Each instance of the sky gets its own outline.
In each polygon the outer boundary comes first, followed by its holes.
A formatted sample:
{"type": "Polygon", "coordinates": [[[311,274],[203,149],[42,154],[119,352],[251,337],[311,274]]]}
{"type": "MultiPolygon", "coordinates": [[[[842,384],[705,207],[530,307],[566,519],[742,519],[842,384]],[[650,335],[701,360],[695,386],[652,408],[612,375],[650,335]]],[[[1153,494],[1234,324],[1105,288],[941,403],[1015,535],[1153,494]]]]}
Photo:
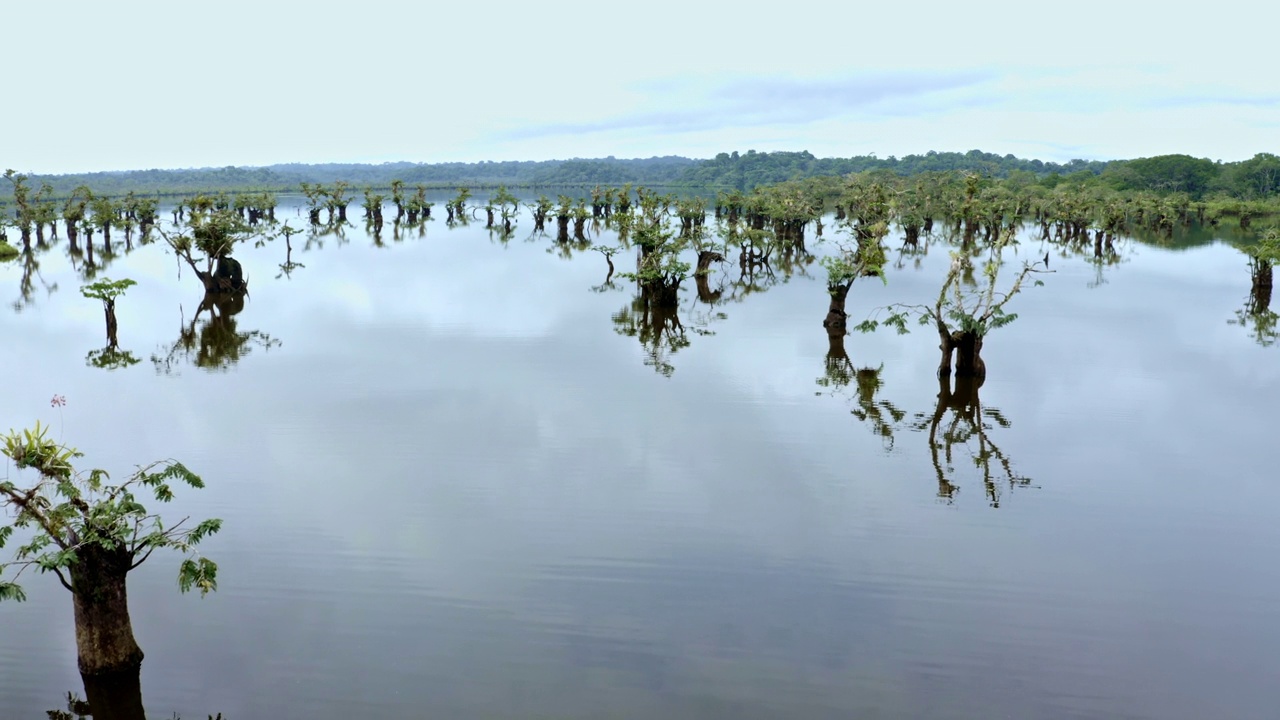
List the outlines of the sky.
{"type": "Polygon", "coordinates": [[[1127,158],[1176,153],[1232,162],[1280,149],[1280,89],[1272,35],[1280,7],[1234,0],[1185,6],[1085,0],[1069,3],[986,2],[842,3],[793,0],[772,5],[653,1],[638,3],[492,1],[479,5],[383,0],[344,3],[224,0],[214,3],[60,1],[8,2],[0,13],[0,39],[6,50],[0,129],[0,167],[39,174],[134,169],[265,165],[286,162],[452,162],[678,155],[703,158],[730,151],[808,151],[822,158],[977,150],[1054,161],[1127,158]]]}

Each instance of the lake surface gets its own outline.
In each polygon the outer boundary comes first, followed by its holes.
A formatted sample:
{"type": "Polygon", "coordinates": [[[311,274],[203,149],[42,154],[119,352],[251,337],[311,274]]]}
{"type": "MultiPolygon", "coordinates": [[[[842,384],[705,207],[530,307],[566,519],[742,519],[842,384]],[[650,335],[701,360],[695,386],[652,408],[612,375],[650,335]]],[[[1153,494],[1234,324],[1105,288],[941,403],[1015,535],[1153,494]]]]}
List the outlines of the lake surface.
{"type": "MultiPolygon", "coordinates": [[[[258,332],[236,362],[198,368],[200,283],[159,244],[118,255],[101,275],[139,281],[118,304],[120,345],[141,362],[112,372],[86,365],[86,354],[105,345],[100,302],[83,298],[63,244],[43,254],[30,303],[19,301],[21,262],[0,265],[0,291],[22,309],[0,308],[3,429],[45,420],[93,466],[124,476],[134,465],[173,456],[204,476],[207,490],[180,492],[166,515],[224,518],[224,530],[202,547],[220,566],[220,590],[204,599],[177,593],[177,555],[155,556],[129,577],[133,625],[144,652],[143,701],[154,717],[303,718],[850,718],[1274,718],[1280,669],[1280,535],[1275,413],[1280,399],[1280,347],[1262,347],[1232,321],[1250,289],[1244,255],[1224,243],[1158,246],[1124,240],[1119,264],[1103,269],[1050,248],[1052,273],[1010,303],[1020,319],[987,337],[980,433],[932,453],[928,427],[938,407],[936,334],[853,334],[829,361],[824,270],[812,262],[760,292],[741,292],[736,254],[709,281],[725,291],[714,308],[685,288],[680,313],[687,347],[653,353],[626,332],[633,291],[625,281],[601,288],[608,267],[599,252],[563,253],[523,215],[512,241],[500,243],[479,223],[451,229],[440,219],[377,248],[351,209],[356,226],[304,252],[305,234],[294,238],[293,274],[279,277],[283,240],[236,253],[250,277],[251,299],[233,319],[236,333],[258,332]]],[[[79,687],[70,597],[51,576],[23,576],[30,602],[0,604],[0,717],[39,718],[79,687]]],[[[950,259],[938,242],[926,254],[852,290],[847,306],[853,320],[890,301],[932,302],[950,259]]],[[[944,407],[939,427],[967,428],[962,412],[944,407]]],[[[1049,247],[1027,238],[1022,257],[1039,259],[1049,247]]],[[[296,227],[306,221],[290,206],[279,212],[296,227]]]]}

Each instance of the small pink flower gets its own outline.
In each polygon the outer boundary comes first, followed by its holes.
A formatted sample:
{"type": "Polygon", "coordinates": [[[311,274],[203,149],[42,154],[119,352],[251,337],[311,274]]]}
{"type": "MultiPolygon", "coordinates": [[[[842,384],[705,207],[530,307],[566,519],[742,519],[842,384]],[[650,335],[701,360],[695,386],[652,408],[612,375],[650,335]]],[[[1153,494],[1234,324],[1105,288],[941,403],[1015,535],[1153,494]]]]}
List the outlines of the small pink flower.
{"type": "Polygon", "coordinates": [[[65,396],[55,394],[51,400],[51,407],[62,407],[66,405],[66,400],[65,396]]]}

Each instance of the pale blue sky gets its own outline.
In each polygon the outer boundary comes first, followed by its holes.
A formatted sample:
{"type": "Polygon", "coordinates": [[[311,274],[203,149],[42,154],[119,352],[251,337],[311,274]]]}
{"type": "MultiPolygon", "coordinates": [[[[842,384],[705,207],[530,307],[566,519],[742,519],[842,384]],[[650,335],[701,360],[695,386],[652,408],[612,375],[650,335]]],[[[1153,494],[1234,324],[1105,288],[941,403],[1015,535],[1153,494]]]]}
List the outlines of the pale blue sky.
{"type": "Polygon", "coordinates": [[[1046,4],[1015,2],[839,4],[797,0],[777,4],[669,2],[432,3],[386,0],[351,3],[229,0],[215,3],[81,2],[12,2],[0,12],[7,67],[0,125],[0,166],[36,173],[309,162],[536,160],[575,157],[711,156],[723,150],[808,150],[819,156],[887,155],[974,149],[1052,160],[1134,157],[1176,152],[1230,161],[1280,149],[1280,88],[1272,46],[1280,10],[1266,3],[1222,2],[1184,6],[1092,1],[1046,4]]]}

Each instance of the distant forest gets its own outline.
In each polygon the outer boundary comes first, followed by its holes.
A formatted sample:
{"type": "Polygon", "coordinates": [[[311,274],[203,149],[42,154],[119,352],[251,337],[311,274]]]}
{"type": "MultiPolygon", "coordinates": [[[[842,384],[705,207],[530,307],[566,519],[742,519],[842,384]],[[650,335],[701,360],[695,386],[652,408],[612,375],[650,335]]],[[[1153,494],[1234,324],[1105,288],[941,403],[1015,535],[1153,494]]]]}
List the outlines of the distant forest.
{"type": "Polygon", "coordinates": [[[99,195],[152,194],[181,195],[204,191],[256,190],[297,191],[301,182],[330,183],[341,180],[358,187],[387,188],[393,180],[433,187],[571,187],[614,186],[630,183],[662,188],[694,188],[750,190],[758,186],[805,178],[875,171],[907,175],[939,171],[966,171],[999,178],[1019,177],[1052,186],[1064,180],[1100,184],[1119,190],[1146,190],[1160,193],[1183,192],[1196,199],[1217,194],[1245,199],[1266,199],[1280,194],[1280,157],[1264,152],[1247,161],[1225,163],[1178,154],[1128,160],[1047,162],[981,152],[932,152],[902,157],[818,158],[808,152],[748,152],[721,153],[712,159],[701,160],[675,156],[629,159],[618,158],[423,164],[404,162],[377,164],[280,164],[271,166],[104,172],[84,174],[31,176],[32,187],[49,184],[57,196],[66,196],[83,184],[99,195]]]}

